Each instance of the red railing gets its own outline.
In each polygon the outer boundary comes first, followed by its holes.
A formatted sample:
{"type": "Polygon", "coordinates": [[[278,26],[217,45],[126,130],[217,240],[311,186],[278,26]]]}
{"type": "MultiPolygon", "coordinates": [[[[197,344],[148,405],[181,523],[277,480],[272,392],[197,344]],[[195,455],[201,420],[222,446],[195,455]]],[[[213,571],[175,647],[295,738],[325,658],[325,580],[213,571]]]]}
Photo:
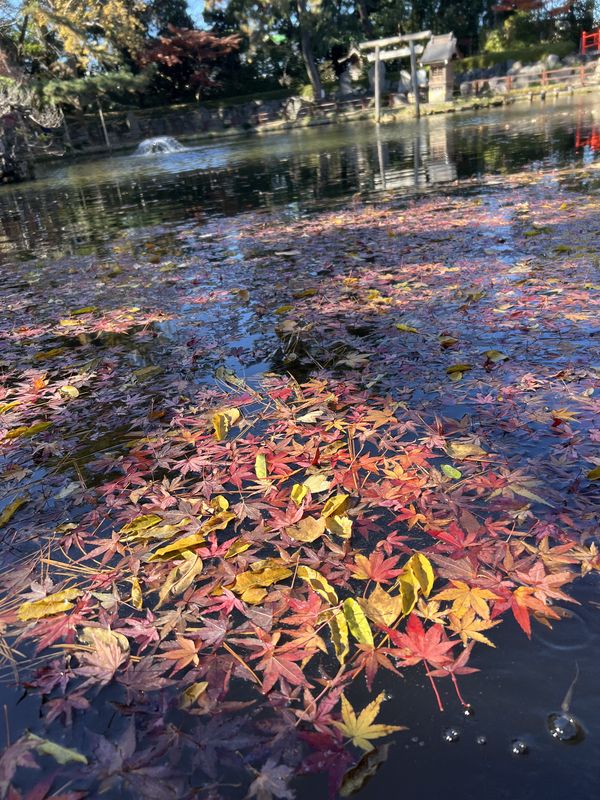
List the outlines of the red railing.
{"type": "Polygon", "coordinates": [[[600,127],[593,126],[591,133],[582,131],[578,128],[576,132],[576,141],[575,143],[576,149],[581,149],[588,147],[595,152],[600,152],[600,127]]]}
{"type": "Polygon", "coordinates": [[[590,63],[561,68],[553,70],[543,70],[535,74],[522,74],[464,82],[470,87],[467,94],[476,96],[484,93],[501,94],[517,90],[527,90],[534,87],[546,90],[553,86],[574,87],[579,86],[594,85],[600,82],[595,63],[590,63]]]}
{"type": "Polygon", "coordinates": [[[583,56],[590,52],[600,51],[600,27],[598,30],[590,33],[582,32],[581,37],[580,51],[583,56]]]}

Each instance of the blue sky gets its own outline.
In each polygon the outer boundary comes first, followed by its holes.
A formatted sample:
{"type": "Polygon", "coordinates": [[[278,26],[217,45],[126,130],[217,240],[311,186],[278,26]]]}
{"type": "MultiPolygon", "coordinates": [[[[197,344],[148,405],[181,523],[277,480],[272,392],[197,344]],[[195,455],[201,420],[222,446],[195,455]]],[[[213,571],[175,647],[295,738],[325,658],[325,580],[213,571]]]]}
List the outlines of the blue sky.
{"type": "Polygon", "coordinates": [[[202,22],[202,13],[204,6],[204,0],[188,0],[188,5],[192,16],[197,23],[202,22]]]}

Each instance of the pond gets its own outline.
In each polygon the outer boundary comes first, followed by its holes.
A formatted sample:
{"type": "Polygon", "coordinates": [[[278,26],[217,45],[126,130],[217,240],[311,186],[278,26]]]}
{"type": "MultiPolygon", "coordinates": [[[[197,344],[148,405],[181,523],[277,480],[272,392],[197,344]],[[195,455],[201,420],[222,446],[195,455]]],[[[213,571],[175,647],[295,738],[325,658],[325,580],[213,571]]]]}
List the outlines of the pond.
{"type": "MultiPolygon", "coordinates": [[[[9,407],[16,391],[35,404],[40,390],[57,440],[26,439],[0,462],[0,514],[24,484],[28,498],[17,530],[2,526],[3,570],[56,529],[66,536],[90,509],[92,491],[100,486],[104,504],[93,522],[104,536],[107,516],[139,501],[151,448],[153,425],[175,418],[177,425],[160,442],[161,469],[152,475],[154,510],[173,509],[168,492],[178,493],[167,441],[180,454],[197,435],[192,391],[209,383],[215,393],[214,367],[223,366],[250,380],[265,373],[291,373],[300,381],[317,373],[331,351],[334,379],[356,376],[413,413],[406,428],[408,448],[475,430],[497,455],[498,473],[513,475],[522,498],[491,492],[488,518],[484,463],[465,461],[455,480],[482,480],[473,508],[492,530],[496,512],[512,516],[516,535],[534,518],[522,499],[528,497],[539,519],[538,549],[550,546],[542,533],[573,523],[572,499],[590,531],[594,517],[592,492],[575,457],[587,458],[599,434],[592,413],[598,329],[565,259],[582,256],[586,291],[598,290],[594,206],[584,208],[580,223],[566,193],[581,203],[598,192],[600,101],[588,95],[373,127],[360,123],[227,139],[171,152],[45,164],[36,183],[0,187],[0,250],[3,303],[12,315],[2,330],[0,363],[9,393],[0,396],[0,423],[22,412],[9,407]],[[318,333],[300,366],[272,332],[286,325],[290,302],[302,308],[318,333]],[[438,333],[460,337],[459,380],[438,379],[428,355],[441,359],[438,333]],[[367,308],[343,348],[337,343],[347,309],[362,314],[360,296],[352,297],[353,275],[372,270],[368,291],[375,306],[367,308]],[[416,339],[388,346],[396,333],[380,313],[388,290],[402,300],[401,334],[416,339]],[[133,481],[121,487],[112,467],[128,463],[133,481]],[[493,354],[470,380],[471,366],[483,351],[493,354]],[[564,433],[571,409],[579,420],[575,435],[564,433]],[[540,172],[543,188],[518,195],[540,172]],[[32,546],[21,551],[15,543],[24,530],[32,546]],[[573,214],[569,231],[561,230],[561,214],[573,214]],[[408,244],[391,221],[411,229],[408,244]],[[311,319],[308,302],[325,298],[311,319]],[[391,256],[389,272],[377,268],[391,256]]],[[[575,601],[550,628],[536,622],[529,640],[511,617],[490,632],[495,648],[477,644],[471,664],[480,671],[459,678],[467,706],[460,704],[449,681],[438,681],[446,711],[440,714],[423,668],[406,667],[402,681],[380,670],[375,689],[386,693],[380,721],[409,726],[394,739],[386,761],[359,794],[365,800],[400,796],[454,800],[592,800],[600,784],[600,695],[596,687],[600,651],[600,572],[595,569],[566,588],[575,601]],[[577,727],[576,735],[562,735],[552,714],[577,727]]],[[[173,751],[206,717],[186,727],[173,704],[162,712],[168,726],[158,730],[159,701],[148,701],[155,673],[143,672],[144,659],[126,684],[127,704],[114,687],[103,688],[88,711],[82,694],[75,693],[73,728],[63,735],[55,721],[46,736],[105,760],[106,797],[244,798],[247,792],[237,772],[221,774],[205,789],[180,790],[191,756],[177,761],[173,751]],[[134,759],[125,718],[145,727],[150,745],[134,759]],[[133,776],[127,792],[110,778],[109,761],[127,761],[133,776]],[[112,752],[99,733],[121,743],[112,752]]],[[[257,723],[264,740],[234,726],[205,730],[200,763],[231,761],[239,748],[256,774],[276,749],[284,775],[300,768],[283,717],[257,723]],[[210,748],[210,736],[234,742],[224,754],[210,748]]],[[[4,664],[5,745],[29,728],[42,735],[39,686],[15,690],[4,664]]],[[[107,569],[114,551],[99,552],[91,570],[76,559],[97,542],[73,537],[75,573],[107,569]]],[[[293,781],[298,800],[328,796],[324,779],[321,773],[293,781]]],[[[430,459],[451,510],[461,509],[459,484],[439,475],[442,454],[430,459]]],[[[374,698],[361,675],[351,695],[356,710],[374,698]]],[[[100,622],[114,613],[108,585],[99,584],[100,622]]],[[[271,789],[258,800],[294,796],[273,771],[271,789]]],[[[255,696],[243,689],[224,710],[233,715],[255,696]]],[[[143,642],[153,613],[126,634],[143,642]]],[[[43,595],[43,576],[26,597],[30,602],[43,595]]],[[[199,498],[183,497],[185,515],[199,498]]],[[[48,569],[60,573],[64,551],[48,569]]],[[[435,568],[452,569],[443,554],[435,568]]],[[[338,668],[330,652],[323,668],[338,668]]],[[[11,428],[33,422],[16,416],[11,428]]],[[[18,646],[29,654],[32,643],[21,639],[18,646]]],[[[392,447],[407,445],[399,434],[392,447]]]]}
{"type": "Polygon", "coordinates": [[[0,187],[0,254],[29,258],[93,251],[121,231],[193,218],[201,221],[254,209],[288,208],[291,214],[359,193],[403,192],[430,190],[486,175],[502,175],[520,170],[581,163],[597,157],[600,106],[593,96],[580,98],[552,100],[457,115],[445,115],[385,125],[377,133],[370,122],[304,129],[280,134],[254,135],[190,147],[184,151],[142,157],[120,156],[89,161],[53,163],[39,169],[39,179],[33,184],[0,187]]]}

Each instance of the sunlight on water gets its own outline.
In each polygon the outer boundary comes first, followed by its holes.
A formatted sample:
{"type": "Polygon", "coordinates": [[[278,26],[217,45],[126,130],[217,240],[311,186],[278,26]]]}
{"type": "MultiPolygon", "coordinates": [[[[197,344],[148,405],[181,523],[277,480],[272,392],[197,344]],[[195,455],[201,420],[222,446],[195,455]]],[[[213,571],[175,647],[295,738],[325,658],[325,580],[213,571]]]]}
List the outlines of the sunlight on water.
{"type": "Polygon", "coordinates": [[[370,122],[302,129],[279,134],[251,135],[206,143],[169,144],[171,150],[140,159],[130,154],[91,160],[53,162],[40,168],[37,182],[0,188],[0,253],[28,258],[92,251],[111,239],[117,231],[196,218],[200,221],[220,216],[231,216],[249,209],[312,207],[354,195],[387,192],[406,193],[451,185],[456,181],[547,165],[588,163],[599,156],[593,147],[600,114],[599,101],[586,97],[552,102],[425,118],[418,122],[408,120],[387,125],[376,131],[370,122]]]}

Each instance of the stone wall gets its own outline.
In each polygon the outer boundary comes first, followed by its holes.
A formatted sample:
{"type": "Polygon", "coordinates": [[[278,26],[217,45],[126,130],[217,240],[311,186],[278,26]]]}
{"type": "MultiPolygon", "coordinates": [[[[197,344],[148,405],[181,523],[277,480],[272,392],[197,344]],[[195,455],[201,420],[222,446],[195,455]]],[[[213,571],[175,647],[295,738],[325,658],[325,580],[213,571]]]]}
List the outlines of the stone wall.
{"type": "MultiPolygon", "coordinates": [[[[237,105],[209,108],[199,105],[188,105],[164,109],[134,110],[103,114],[111,146],[115,149],[131,147],[145,139],[160,136],[184,137],[223,132],[229,130],[249,130],[265,122],[273,120],[295,120],[302,109],[309,104],[299,98],[292,97],[279,100],[263,101],[253,101],[237,105]]],[[[67,116],[66,125],[67,146],[75,152],[91,152],[107,148],[100,115],[67,116]]]]}

